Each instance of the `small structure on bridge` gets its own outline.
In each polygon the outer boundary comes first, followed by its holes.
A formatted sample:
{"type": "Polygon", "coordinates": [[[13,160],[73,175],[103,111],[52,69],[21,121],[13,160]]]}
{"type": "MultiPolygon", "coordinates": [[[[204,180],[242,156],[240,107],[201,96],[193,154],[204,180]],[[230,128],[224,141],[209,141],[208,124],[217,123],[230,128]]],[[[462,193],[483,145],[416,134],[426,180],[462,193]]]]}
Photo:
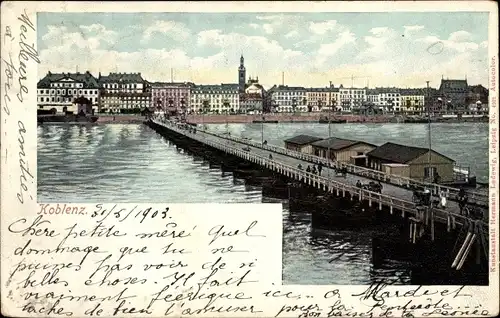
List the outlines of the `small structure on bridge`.
{"type": "Polygon", "coordinates": [[[336,160],[340,162],[354,164],[360,166],[367,166],[367,159],[366,154],[376,148],[377,146],[366,142],[332,137],[312,143],[313,154],[325,158],[329,158],[332,160],[336,160]]]}
{"type": "Polygon", "coordinates": [[[454,180],[454,171],[455,161],[431,149],[430,164],[429,170],[429,149],[425,148],[402,145],[388,142],[367,153],[369,167],[376,170],[382,171],[389,174],[404,176],[415,180],[433,182],[432,177],[438,175],[441,182],[448,182],[454,180]]]}
{"type": "Polygon", "coordinates": [[[322,138],[314,136],[306,135],[299,135],[288,139],[284,141],[285,143],[285,148],[291,150],[309,154],[312,154],[312,143],[322,140],[322,138]]]}

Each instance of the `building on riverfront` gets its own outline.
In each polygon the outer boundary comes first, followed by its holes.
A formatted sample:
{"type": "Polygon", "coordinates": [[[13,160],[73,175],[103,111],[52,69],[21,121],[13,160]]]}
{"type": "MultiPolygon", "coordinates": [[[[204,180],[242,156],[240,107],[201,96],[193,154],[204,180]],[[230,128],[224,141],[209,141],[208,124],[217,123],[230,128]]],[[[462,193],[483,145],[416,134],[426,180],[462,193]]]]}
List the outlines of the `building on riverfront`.
{"type": "Polygon", "coordinates": [[[376,148],[377,146],[366,142],[333,137],[325,139],[321,140],[312,143],[312,154],[321,157],[339,161],[339,162],[353,164],[360,166],[367,166],[367,159],[366,154],[376,148]]]}
{"type": "Polygon", "coordinates": [[[106,111],[118,112],[122,109],[143,109],[150,106],[151,102],[151,94],[146,91],[147,82],[142,78],[141,73],[111,73],[107,76],[103,76],[99,73],[98,81],[101,89],[100,110],[105,112],[106,111]]]}
{"type": "Polygon", "coordinates": [[[422,181],[433,182],[437,172],[441,182],[452,182],[455,180],[454,171],[455,161],[433,150],[432,149],[429,166],[429,148],[414,147],[387,142],[371,151],[366,154],[368,158],[368,166],[373,169],[410,178],[415,180],[422,181]]]}
{"type": "Polygon", "coordinates": [[[440,86],[438,92],[439,103],[438,103],[441,107],[440,111],[444,112],[449,111],[465,111],[467,104],[467,98],[469,94],[469,90],[466,78],[463,80],[451,80],[442,78],[440,86]]]}
{"type": "Polygon", "coordinates": [[[291,150],[309,154],[313,153],[312,143],[317,141],[322,140],[322,138],[314,136],[306,135],[297,135],[284,141],[285,145],[285,148],[291,150]]]}
{"type": "Polygon", "coordinates": [[[416,89],[412,89],[406,88],[408,89],[400,89],[401,105],[401,111],[403,114],[414,115],[419,115],[425,113],[425,104],[426,98],[425,100],[426,89],[420,88],[416,89]]]}
{"type": "Polygon", "coordinates": [[[74,100],[79,97],[85,97],[90,101],[96,110],[99,102],[100,96],[99,86],[96,78],[88,72],[82,73],[54,73],[48,72],[37,84],[37,100],[38,108],[43,109],[56,109],[57,112],[63,112],[63,110],[74,105],[74,100]]]}
{"type": "Polygon", "coordinates": [[[151,107],[157,110],[172,113],[181,113],[188,111],[191,98],[191,89],[195,84],[188,82],[173,82],[169,83],[163,82],[155,82],[150,84],[151,88],[151,107]]]}
{"type": "Polygon", "coordinates": [[[190,98],[190,103],[188,109],[188,113],[204,114],[227,114],[240,112],[240,96],[239,84],[222,84],[218,85],[194,85],[191,87],[190,98]]]}
{"type": "Polygon", "coordinates": [[[326,87],[316,88],[311,87],[306,89],[306,104],[309,112],[310,111],[334,110],[337,105],[338,97],[339,93],[339,89],[334,87],[331,85],[326,87]]]}
{"type": "Polygon", "coordinates": [[[276,112],[304,112],[308,110],[307,105],[306,88],[302,87],[294,87],[286,85],[281,85],[277,86],[275,85],[267,91],[268,102],[271,106],[276,112]]]}
{"type": "Polygon", "coordinates": [[[337,107],[339,111],[346,112],[354,112],[360,109],[366,100],[366,88],[346,88],[341,85],[339,89],[339,104],[337,107]]]}
{"type": "Polygon", "coordinates": [[[378,92],[378,106],[384,113],[388,112],[389,113],[399,113],[401,110],[401,96],[399,88],[393,87],[379,87],[374,89],[378,92]]]}
{"type": "Polygon", "coordinates": [[[468,111],[474,113],[488,113],[488,106],[489,102],[488,100],[489,96],[489,92],[487,88],[486,88],[481,85],[472,85],[474,86],[469,86],[468,91],[467,101],[466,102],[468,106],[468,111]]]}
{"type": "Polygon", "coordinates": [[[259,84],[258,76],[254,79],[250,77],[246,85],[245,92],[242,94],[240,94],[240,106],[241,112],[246,113],[253,112],[262,113],[264,109],[263,107],[264,103],[265,90],[263,86],[259,84]]]}

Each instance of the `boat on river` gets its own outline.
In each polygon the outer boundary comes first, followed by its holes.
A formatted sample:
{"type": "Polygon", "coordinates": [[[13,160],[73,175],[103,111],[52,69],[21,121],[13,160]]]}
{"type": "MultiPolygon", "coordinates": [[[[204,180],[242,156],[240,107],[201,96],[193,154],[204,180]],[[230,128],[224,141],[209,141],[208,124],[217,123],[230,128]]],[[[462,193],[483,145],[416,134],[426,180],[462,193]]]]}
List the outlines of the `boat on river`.
{"type": "Polygon", "coordinates": [[[324,116],[323,118],[323,116],[319,118],[318,122],[321,123],[346,123],[347,121],[348,120],[336,119],[330,119],[329,121],[328,117],[324,116]]]}

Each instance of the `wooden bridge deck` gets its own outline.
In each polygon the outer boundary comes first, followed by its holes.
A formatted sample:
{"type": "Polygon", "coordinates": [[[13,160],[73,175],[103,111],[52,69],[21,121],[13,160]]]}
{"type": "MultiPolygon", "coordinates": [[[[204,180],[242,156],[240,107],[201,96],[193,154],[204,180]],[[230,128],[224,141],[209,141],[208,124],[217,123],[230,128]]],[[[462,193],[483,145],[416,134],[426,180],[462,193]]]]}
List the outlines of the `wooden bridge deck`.
{"type": "MultiPolygon", "coordinates": [[[[402,211],[403,215],[406,213],[417,214],[417,207],[413,200],[413,191],[402,184],[396,185],[381,180],[383,187],[382,194],[377,193],[356,187],[356,183],[359,179],[364,185],[374,179],[350,173],[345,177],[337,176],[335,170],[324,166],[321,176],[306,172],[305,169],[312,161],[309,155],[299,153],[290,155],[286,150],[276,150],[276,146],[263,147],[261,144],[228,136],[223,136],[198,129],[194,132],[194,127],[184,124],[176,123],[160,119],[156,119],[152,122],[183,135],[189,138],[249,161],[253,162],[272,170],[297,180],[304,180],[308,183],[329,192],[335,192],[339,195],[344,195],[348,192],[359,200],[368,200],[370,204],[378,204],[381,209],[383,204],[389,207],[392,213],[393,208],[402,211]],[[297,168],[300,163],[304,169],[297,168]],[[248,147],[250,151],[242,149],[248,147]],[[272,160],[268,156],[272,154],[272,160]]],[[[459,224],[469,224],[476,223],[487,227],[487,221],[474,220],[460,214],[458,203],[447,199],[447,206],[445,210],[437,208],[433,208],[436,221],[447,223],[455,221],[459,224]]],[[[488,211],[482,208],[484,217],[488,215],[488,211]]],[[[440,189],[433,189],[435,193],[440,189]]]]}

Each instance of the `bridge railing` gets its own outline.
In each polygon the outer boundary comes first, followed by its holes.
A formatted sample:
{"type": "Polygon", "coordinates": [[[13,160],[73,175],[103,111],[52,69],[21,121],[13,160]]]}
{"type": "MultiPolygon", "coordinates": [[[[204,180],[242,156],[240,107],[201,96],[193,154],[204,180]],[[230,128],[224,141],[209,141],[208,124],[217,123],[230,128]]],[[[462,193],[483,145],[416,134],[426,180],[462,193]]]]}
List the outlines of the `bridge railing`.
{"type": "MultiPolygon", "coordinates": [[[[269,144],[265,145],[261,143],[248,139],[214,133],[204,130],[204,132],[221,138],[249,145],[255,147],[296,158],[302,160],[317,164],[322,163],[324,166],[334,168],[346,168],[348,173],[368,178],[403,187],[412,188],[421,187],[428,188],[433,194],[437,196],[443,191],[446,197],[454,200],[458,197],[459,189],[443,185],[419,181],[400,176],[387,174],[383,172],[363,167],[331,160],[317,156],[300,152],[269,144]]],[[[471,191],[467,191],[469,202],[484,206],[488,206],[489,202],[488,195],[482,193],[471,191]]]]}
{"type": "MultiPolygon", "coordinates": [[[[168,125],[169,129],[217,149],[255,163],[292,178],[312,185],[316,184],[320,188],[331,193],[336,191],[337,195],[351,193],[351,199],[357,197],[359,201],[368,200],[371,207],[373,203],[378,203],[381,210],[383,205],[389,206],[391,212],[394,208],[401,211],[403,214],[407,213],[416,214],[417,205],[412,202],[386,195],[374,192],[351,185],[340,182],[299,169],[247,151],[236,147],[207,138],[204,134],[194,133],[195,129],[185,125],[161,121],[157,124],[168,125]]],[[[436,208],[434,208],[436,219],[445,220],[455,219],[458,224],[471,224],[471,219],[461,214],[436,208]]],[[[473,220],[483,227],[488,225],[480,220],[473,220]]]]}

